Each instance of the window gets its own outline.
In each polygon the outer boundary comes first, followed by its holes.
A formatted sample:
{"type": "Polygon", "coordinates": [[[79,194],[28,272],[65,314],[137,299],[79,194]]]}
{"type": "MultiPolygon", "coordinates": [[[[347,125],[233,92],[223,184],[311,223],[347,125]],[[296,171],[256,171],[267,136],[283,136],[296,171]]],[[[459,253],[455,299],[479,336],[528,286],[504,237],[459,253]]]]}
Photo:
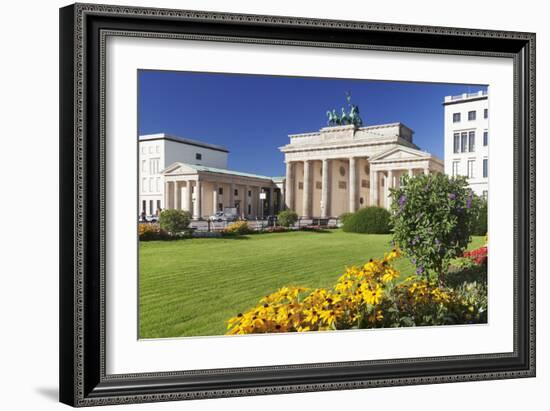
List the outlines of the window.
{"type": "Polygon", "coordinates": [[[146,148],[147,147],[143,146],[141,148],[141,153],[144,154],[146,153],[146,148]]]}
{"type": "Polygon", "coordinates": [[[160,177],[157,177],[156,180],[156,192],[160,192],[160,177]]]}
{"type": "Polygon", "coordinates": [[[303,182],[299,182],[298,184],[298,188],[299,190],[303,190],[303,182]]]}
{"type": "Polygon", "coordinates": [[[146,213],[146,200],[142,200],[142,212],[145,213],[146,213]]]}
{"type": "Polygon", "coordinates": [[[467,134],[466,132],[462,132],[461,135],[461,152],[466,152],[467,150],[467,134]]]}
{"type": "Polygon", "coordinates": [[[342,166],[339,168],[339,172],[342,177],[345,176],[346,170],[345,171],[345,167],[342,166]]]}
{"type": "Polygon", "coordinates": [[[316,181],[315,184],[316,189],[322,189],[322,183],[320,181],[316,181]]]}
{"type": "Polygon", "coordinates": [[[234,196],[238,196],[238,189],[234,189],[234,196]]]}
{"type": "Polygon", "coordinates": [[[362,205],[364,204],[364,198],[362,197],[360,197],[359,201],[361,206],[362,205]]]}
{"type": "Polygon", "coordinates": [[[151,159],[150,160],[150,173],[153,174],[157,174],[159,173],[159,169],[160,159],[158,158],[153,158],[151,159]]]}
{"type": "Polygon", "coordinates": [[[453,113],[453,123],[456,123],[461,121],[461,114],[459,113],[453,113]]]}
{"type": "Polygon", "coordinates": [[[251,215],[250,214],[252,213],[251,208],[251,204],[248,204],[248,210],[247,214],[251,215]]]}
{"type": "Polygon", "coordinates": [[[484,109],[484,119],[487,119],[488,117],[488,109],[484,109]]]}
{"type": "Polygon", "coordinates": [[[149,146],[149,153],[153,153],[153,146],[149,146]]]}
{"type": "Polygon", "coordinates": [[[142,172],[146,172],[146,162],[147,164],[146,160],[142,160],[142,165],[141,170],[142,172]]]}
{"type": "Polygon", "coordinates": [[[142,180],[142,192],[147,192],[147,180],[148,179],[144,178],[142,180]]]}
{"type": "Polygon", "coordinates": [[[218,193],[219,195],[223,195],[223,188],[221,187],[218,188],[218,193]]]}
{"type": "Polygon", "coordinates": [[[223,211],[223,203],[218,203],[218,211],[223,211]]]}
{"type": "Polygon", "coordinates": [[[488,177],[488,160],[489,159],[485,158],[483,160],[483,177],[486,178],[488,177]]]}
{"type": "Polygon", "coordinates": [[[202,160],[202,154],[200,153],[196,153],[195,157],[197,161],[198,160],[202,160]]]}
{"type": "Polygon", "coordinates": [[[453,151],[454,153],[458,153],[460,148],[460,133],[454,133],[453,138],[453,151]]]}
{"type": "Polygon", "coordinates": [[[156,153],[160,153],[160,147],[158,144],[156,147],[156,153]]]}
{"type": "Polygon", "coordinates": [[[347,185],[345,181],[339,181],[338,186],[339,189],[346,189],[347,187],[347,185]]]}
{"type": "MultiPolygon", "coordinates": [[[[153,178],[149,178],[149,186],[148,190],[149,192],[153,192],[153,178]]],[[[151,207],[152,209],[152,204],[151,207]]]]}
{"type": "Polygon", "coordinates": [[[153,215],[153,200],[149,200],[149,214],[152,215],[153,215]]]}
{"type": "Polygon", "coordinates": [[[468,151],[470,152],[474,152],[475,150],[475,131],[471,131],[469,132],[469,136],[468,151]]]}
{"type": "Polygon", "coordinates": [[[160,212],[161,208],[161,200],[157,200],[157,211],[156,209],[157,213],[155,214],[158,214],[160,212]]]}
{"type": "Polygon", "coordinates": [[[471,121],[476,120],[476,111],[469,111],[468,114],[468,120],[471,121]]]}
{"type": "Polygon", "coordinates": [[[487,146],[488,144],[488,131],[484,131],[483,136],[483,146],[487,146]]]}
{"type": "Polygon", "coordinates": [[[250,190],[248,190],[248,197],[251,197],[252,195],[252,191],[250,190]]]}
{"type": "Polygon", "coordinates": [[[452,176],[454,177],[458,176],[459,168],[460,161],[453,161],[452,166],[452,176]]]}
{"type": "Polygon", "coordinates": [[[482,196],[486,201],[488,198],[488,192],[487,190],[483,190],[482,195],[482,196]]]}
{"type": "Polygon", "coordinates": [[[467,167],[468,165],[467,172],[467,177],[470,178],[474,178],[474,170],[475,160],[471,159],[472,160],[468,160],[467,167]]]}
{"type": "Polygon", "coordinates": [[[369,188],[369,181],[365,179],[362,179],[361,182],[361,187],[364,188],[369,188]]]}

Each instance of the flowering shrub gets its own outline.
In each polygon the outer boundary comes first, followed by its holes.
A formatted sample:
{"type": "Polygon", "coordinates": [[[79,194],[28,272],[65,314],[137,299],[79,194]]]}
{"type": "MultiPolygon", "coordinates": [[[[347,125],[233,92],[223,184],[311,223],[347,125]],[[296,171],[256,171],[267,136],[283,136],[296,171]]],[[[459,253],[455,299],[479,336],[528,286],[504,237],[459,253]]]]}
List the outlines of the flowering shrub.
{"type": "Polygon", "coordinates": [[[465,257],[469,258],[474,261],[477,265],[483,265],[487,263],[488,253],[487,246],[483,246],[479,248],[471,251],[465,251],[463,255],[465,257]]]}
{"type": "Polygon", "coordinates": [[[483,288],[465,288],[458,291],[452,289],[439,287],[436,281],[430,281],[425,278],[413,276],[398,284],[394,283],[400,274],[390,263],[401,254],[397,250],[393,250],[379,260],[372,260],[360,267],[353,266],[348,268],[331,289],[320,288],[312,290],[296,286],[284,287],[273,293],[262,298],[257,306],[228,320],[228,334],[239,334],[336,330],[359,328],[373,328],[463,323],[460,321],[477,322],[486,321],[487,300],[482,298],[483,288]]]}
{"type": "Polygon", "coordinates": [[[159,224],[149,223],[139,223],[138,230],[139,241],[146,241],[166,239],[169,238],[168,232],[161,230],[159,224]]]}
{"type": "Polygon", "coordinates": [[[468,187],[467,179],[462,176],[452,178],[442,174],[420,175],[414,177],[404,176],[401,187],[396,189],[390,189],[392,201],[391,210],[391,222],[395,246],[399,247],[411,260],[417,267],[417,275],[425,276],[428,280],[433,274],[442,285],[451,260],[462,255],[470,240],[474,219],[477,214],[474,204],[474,194],[468,187]]]}
{"type": "Polygon", "coordinates": [[[252,230],[246,221],[237,221],[230,224],[225,228],[222,231],[222,235],[243,235],[248,234],[252,232],[252,230]]]}

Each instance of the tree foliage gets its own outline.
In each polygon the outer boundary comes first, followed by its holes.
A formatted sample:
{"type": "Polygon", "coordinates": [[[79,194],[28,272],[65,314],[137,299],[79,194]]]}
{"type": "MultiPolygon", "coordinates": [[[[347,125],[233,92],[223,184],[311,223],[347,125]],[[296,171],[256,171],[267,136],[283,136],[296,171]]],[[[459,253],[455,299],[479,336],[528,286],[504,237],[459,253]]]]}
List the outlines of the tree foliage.
{"type": "Polygon", "coordinates": [[[392,227],[394,243],[410,258],[417,268],[417,274],[428,278],[433,274],[442,285],[452,259],[456,257],[460,257],[470,241],[474,222],[477,212],[474,202],[474,195],[467,182],[465,176],[451,177],[441,174],[419,175],[414,177],[404,176],[400,188],[390,189],[392,202],[390,223],[392,227]]]}

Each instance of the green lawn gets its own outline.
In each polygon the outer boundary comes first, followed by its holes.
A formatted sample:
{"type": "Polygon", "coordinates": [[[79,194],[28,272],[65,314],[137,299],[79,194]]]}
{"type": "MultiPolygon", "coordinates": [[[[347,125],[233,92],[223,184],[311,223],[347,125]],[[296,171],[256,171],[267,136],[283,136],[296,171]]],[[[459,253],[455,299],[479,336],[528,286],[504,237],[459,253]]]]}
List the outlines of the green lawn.
{"type": "MultiPolygon", "coordinates": [[[[246,236],[238,238],[209,238],[172,241],[140,242],[140,338],[150,338],[225,334],[225,320],[257,303],[260,298],[286,285],[299,285],[309,287],[328,287],[334,284],[346,265],[361,264],[372,258],[381,258],[384,252],[391,249],[391,235],[371,235],[344,233],[340,229],[323,233],[307,232],[278,233],[246,236]]],[[[412,263],[402,257],[395,265],[405,276],[414,272],[412,263]]],[[[475,237],[470,248],[476,248],[482,245],[483,237],[475,237]]]]}

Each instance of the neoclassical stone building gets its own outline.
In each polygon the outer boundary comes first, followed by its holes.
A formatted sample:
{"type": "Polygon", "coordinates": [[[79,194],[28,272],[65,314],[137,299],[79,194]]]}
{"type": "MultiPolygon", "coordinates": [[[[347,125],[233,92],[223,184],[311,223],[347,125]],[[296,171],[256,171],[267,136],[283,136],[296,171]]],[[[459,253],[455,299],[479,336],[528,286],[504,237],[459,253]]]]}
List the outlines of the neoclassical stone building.
{"type": "Polygon", "coordinates": [[[201,219],[228,208],[236,209],[238,214],[249,219],[261,218],[274,214],[285,208],[295,210],[302,218],[337,217],[346,212],[352,212],[363,206],[376,205],[389,208],[389,188],[399,186],[401,176],[407,173],[411,175],[422,173],[442,173],[444,169],[443,161],[420,149],[413,142],[413,131],[402,123],[388,124],[364,127],[356,125],[336,125],[323,128],[316,132],[290,135],[290,143],[280,148],[284,155],[286,166],[286,177],[263,176],[227,169],[227,158],[229,151],[223,147],[162,133],[140,137],[140,186],[139,213],[154,214],[163,209],[181,209],[191,211],[194,219],[201,219]]]}
{"type": "Polygon", "coordinates": [[[285,157],[286,171],[284,194],[286,208],[294,210],[302,217],[336,217],[345,212],[354,212],[360,207],[376,205],[388,208],[390,206],[389,189],[400,185],[400,177],[406,173],[412,175],[419,173],[443,173],[444,165],[441,160],[429,153],[420,150],[413,142],[413,131],[402,123],[393,123],[364,127],[350,125],[326,127],[317,132],[289,135],[290,143],[280,148],[285,157]]]}

